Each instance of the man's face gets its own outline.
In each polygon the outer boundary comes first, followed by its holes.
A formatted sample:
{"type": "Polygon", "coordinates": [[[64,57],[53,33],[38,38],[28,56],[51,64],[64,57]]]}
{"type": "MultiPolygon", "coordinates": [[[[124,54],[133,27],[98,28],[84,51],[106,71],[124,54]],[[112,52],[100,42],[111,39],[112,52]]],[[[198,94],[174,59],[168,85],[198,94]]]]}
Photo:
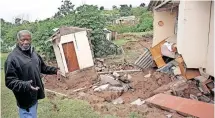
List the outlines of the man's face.
{"type": "Polygon", "coordinates": [[[20,39],[18,41],[19,46],[23,51],[28,50],[30,49],[31,43],[31,35],[26,33],[24,33],[20,35],[20,39]]]}

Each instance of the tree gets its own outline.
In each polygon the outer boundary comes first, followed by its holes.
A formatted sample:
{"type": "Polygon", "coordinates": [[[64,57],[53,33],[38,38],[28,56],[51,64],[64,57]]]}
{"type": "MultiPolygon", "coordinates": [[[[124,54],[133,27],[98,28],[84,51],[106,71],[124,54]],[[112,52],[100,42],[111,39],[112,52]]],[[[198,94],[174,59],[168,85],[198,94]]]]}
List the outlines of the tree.
{"type": "Polygon", "coordinates": [[[102,6],[101,5],[100,10],[104,10],[104,7],[102,6]]]}
{"type": "Polygon", "coordinates": [[[145,7],[145,3],[141,3],[140,6],[141,7],[145,7]]]}
{"type": "Polygon", "coordinates": [[[119,48],[114,44],[106,39],[106,37],[103,30],[105,26],[106,22],[104,15],[102,15],[100,9],[99,11],[97,6],[89,5],[84,5],[79,7],[75,10],[77,10],[76,19],[77,20],[75,25],[81,27],[85,27],[91,29],[92,29],[90,36],[93,47],[93,51],[95,56],[98,57],[109,55],[111,55],[116,54],[121,52],[119,48]]]}
{"type": "Polygon", "coordinates": [[[127,5],[120,5],[120,15],[123,16],[130,16],[131,14],[131,8],[127,5]]]}
{"type": "Polygon", "coordinates": [[[114,5],[112,7],[113,10],[117,9],[117,7],[118,6],[114,5]]]}
{"type": "Polygon", "coordinates": [[[21,23],[21,18],[15,18],[15,23],[16,25],[20,25],[21,23]]]}
{"type": "Polygon", "coordinates": [[[56,13],[54,17],[60,17],[65,16],[71,13],[74,9],[74,6],[71,1],[70,3],[70,0],[64,0],[63,2],[62,0],[62,4],[61,7],[58,8],[58,12],[56,13]]]}
{"type": "Polygon", "coordinates": [[[130,3],[129,7],[132,8],[132,5],[130,3]]]}

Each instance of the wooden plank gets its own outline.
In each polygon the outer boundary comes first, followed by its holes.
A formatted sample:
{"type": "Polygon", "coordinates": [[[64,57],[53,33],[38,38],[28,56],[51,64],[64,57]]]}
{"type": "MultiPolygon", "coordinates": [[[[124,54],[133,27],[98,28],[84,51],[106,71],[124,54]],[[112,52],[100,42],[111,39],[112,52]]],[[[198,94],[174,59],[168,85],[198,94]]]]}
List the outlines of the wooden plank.
{"type": "Polygon", "coordinates": [[[147,103],[151,103],[167,109],[169,110],[173,110],[185,115],[192,116],[200,118],[214,118],[214,105],[212,104],[207,103],[189,99],[178,97],[166,94],[158,94],[152,97],[147,99],[146,101],[147,103]]]}
{"type": "Polygon", "coordinates": [[[162,66],[166,65],[166,64],[163,59],[162,57],[161,50],[161,44],[162,46],[165,42],[165,40],[162,41],[158,44],[151,48],[150,47],[150,51],[155,62],[158,68],[162,67],[162,66]]]}

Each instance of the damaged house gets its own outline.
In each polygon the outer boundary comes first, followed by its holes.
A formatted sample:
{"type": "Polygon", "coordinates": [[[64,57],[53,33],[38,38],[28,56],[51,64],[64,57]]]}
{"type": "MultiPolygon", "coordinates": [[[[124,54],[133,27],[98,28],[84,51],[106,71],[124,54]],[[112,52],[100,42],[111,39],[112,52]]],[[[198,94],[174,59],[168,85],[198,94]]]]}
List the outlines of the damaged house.
{"type": "Polygon", "coordinates": [[[167,65],[167,62],[164,57],[168,57],[175,60],[178,64],[178,69],[180,72],[177,71],[178,74],[183,76],[188,79],[191,79],[197,76],[204,74],[208,76],[214,77],[214,1],[187,1],[162,0],[158,1],[150,1],[148,8],[148,10],[153,11],[154,19],[153,25],[154,29],[153,40],[152,48],[150,50],[152,54],[154,60],[158,68],[161,68],[167,65]]]}
{"type": "Polygon", "coordinates": [[[93,57],[93,52],[92,54],[90,39],[89,41],[88,34],[89,30],[84,28],[72,27],[61,27],[52,35],[51,39],[53,46],[57,62],[58,65],[61,71],[63,76],[66,76],[67,73],[82,69],[94,66],[93,57]]]}

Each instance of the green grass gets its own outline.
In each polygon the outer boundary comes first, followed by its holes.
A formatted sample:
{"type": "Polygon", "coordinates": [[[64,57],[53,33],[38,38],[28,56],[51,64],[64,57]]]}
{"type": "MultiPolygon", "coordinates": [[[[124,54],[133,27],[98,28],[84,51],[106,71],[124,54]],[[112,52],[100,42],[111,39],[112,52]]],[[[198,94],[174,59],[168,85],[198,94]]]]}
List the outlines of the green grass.
{"type": "Polygon", "coordinates": [[[114,40],[113,43],[119,46],[121,46],[125,44],[130,41],[133,41],[133,39],[117,39],[119,40],[114,40]]]}
{"type": "MultiPolygon", "coordinates": [[[[39,101],[38,110],[38,118],[99,118],[104,116],[99,115],[100,114],[94,111],[93,111],[89,104],[87,102],[80,100],[76,100],[65,98],[60,97],[62,96],[56,96],[52,99],[46,98],[42,100],[39,101]]],[[[9,89],[5,87],[4,74],[4,73],[1,69],[1,117],[4,118],[18,118],[18,107],[17,109],[15,98],[13,94],[9,89]]],[[[2,54],[1,57],[1,62],[4,62],[6,58],[7,54],[2,54]]],[[[108,114],[108,116],[105,116],[103,117],[110,118],[116,118],[108,114]]]]}
{"type": "Polygon", "coordinates": [[[140,36],[153,35],[153,31],[149,31],[145,32],[134,32],[126,33],[122,33],[126,35],[127,34],[133,35],[140,36]]]}

